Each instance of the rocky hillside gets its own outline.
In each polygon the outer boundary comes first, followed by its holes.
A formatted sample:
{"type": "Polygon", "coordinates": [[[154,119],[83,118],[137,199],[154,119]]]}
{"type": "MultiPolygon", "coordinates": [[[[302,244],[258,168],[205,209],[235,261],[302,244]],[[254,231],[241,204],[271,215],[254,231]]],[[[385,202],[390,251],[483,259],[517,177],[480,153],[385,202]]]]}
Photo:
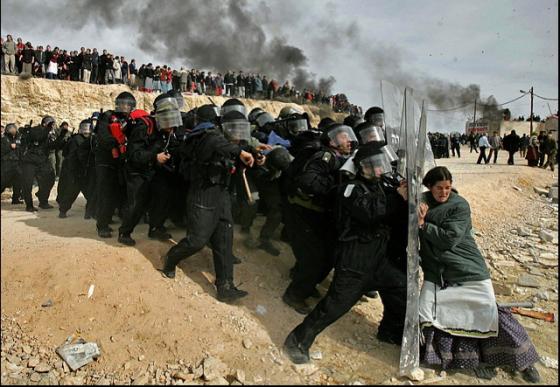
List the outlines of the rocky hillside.
{"type": "MultiPolygon", "coordinates": [[[[32,120],[36,123],[46,115],[51,115],[59,122],[68,121],[70,128],[77,127],[80,121],[91,116],[93,112],[101,108],[105,110],[114,108],[114,100],[118,94],[124,91],[129,91],[135,96],[137,103],[137,108],[148,111],[152,110],[152,103],[158,94],[133,91],[126,85],[96,85],[77,82],[36,78],[23,79],[15,76],[1,75],[1,121],[4,125],[11,123],[22,126],[32,120]]],[[[289,105],[308,113],[312,125],[316,126],[322,117],[320,108],[316,106],[290,104],[273,101],[242,99],[249,111],[254,108],[259,107],[276,117],[282,108],[289,105]]],[[[209,103],[209,96],[185,95],[185,106],[183,110],[188,111],[197,106],[209,103]]],[[[220,107],[228,98],[212,96],[211,100],[220,107]]],[[[334,119],[341,122],[345,114],[330,114],[334,119]]]]}

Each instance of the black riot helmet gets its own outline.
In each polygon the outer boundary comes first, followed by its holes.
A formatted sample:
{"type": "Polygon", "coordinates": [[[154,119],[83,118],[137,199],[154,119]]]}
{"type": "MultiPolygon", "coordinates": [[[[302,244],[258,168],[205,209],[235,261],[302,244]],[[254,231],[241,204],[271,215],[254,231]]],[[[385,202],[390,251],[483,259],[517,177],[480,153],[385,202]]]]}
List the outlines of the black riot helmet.
{"type": "Polygon", "coordinates": [[[384,112],[382,108],[374,106],[370,108],[366,111],[364,115],[365,121],[369,122],[377,126],[384,128],[384,112]]]}
{"type": "Polygon", "coordinates": [[[9,123],[11,124],[7,124],[5,130],[6,133],[10,133],[10,135],[14,136],[16,135],[18,130],[17,126],[13,123],[9,123]],[[13,130],[13,134],[12,132],[13,130]]]}
{"type": "Polygon", "coordinates": [[[185,103],[183,95],[180,91],[176,90],[171,90],[166,93],[169,94],[171,96],[176,99],[177,103],[179,109],[182,109],[185,105],[185,103]]]}
{"type": "Polygon", "coordinates": [[[221,110],[221,116],[224,117],[228,112],[232,111],[236,111],[241,112],[246,118],[248,115],[247,107],[239,100],[234,98],[232,99],[228,99],[222,106],[220,110],[221,110]]]}
{"type": "Polygon", "coordinates": [[[259,128],[260,128],[264,127],[267,123],[271,123],[275,122],[275,120],[273,116],[269,113],[264,111],[262,111],[257,115],[255,116],[254,120],[254,124],[259,128]]]}
{"type": "Polygon", "coordinates": [[[282,147],[278,147],[271,150],[266,157],[266,165],[277,171],[282,171],[286,170],[289,166],[292,160],[292,158],[289,153],[288,150],[282,147]]]}
{"type": "Polygon", "coordinates": [[[357,146],[358,142],[356,137],[352,129],[348,126],[336,123],[328,126],[325,130],[321,136],[321,142],[323,146],[329,147],[339,152],[344,154],[348,154],[352,152],[357,146]]]}
{"type": "Polygon", "coordinates": [[[182,120],[181,113],[178,107],[176,99],[166,93],[159,96],[154,102],[155,108],[155,118],[158,129],[164,129],[176,127],[182,125],[182,120]],[[163,96],[163,98],[158,98],[163,96]]]}
{"type": "Polygon", "coordinates": [[[360,147],[353,158],[353,162],[361,175],[370,180],[378,179],[384,174],[391,172],[391,165],[389,160],[383,150],[385,146],[381,146],[379,143],[371,142],[360,147]]]}
{"type": "Polygon", "coordinates": [[[233,141],[250,140],[251,136],[250,124],[244,114],[238,111],[229,111],[223,116],[221,121],[221,125],[223,129],[224,135],[227,139],[233,141]]]}
{"type": "Polygon", "coordinates": [[[343,124],[352,128],[353,128],[357,125],[364,122],[364,120],[362,117],[354,115],[349,115],[344,119],[343,124]]]}
{"type": "Polygon", "coordinates": [[[323,131],[330,125],[337,122],[330,117],[325,117],[321,119],[318,125],[318,129],[319,131],[323,131]]]}
{"type": "Polygon", "coordinates": [[[91,134],[92,130],[92,123],[90,119],[84,119],[86,120],[82,120],[79,125],[79,133],[87,137],[91,134]]]}
{"type": "Polygon", "coordinates": [[[300,132],[305,131],[309,129],[309,122],[307,113],[300,114],[296,113],[288,117],[285,121],[287,127],[290,134],[295,135],[300,132]]]}
{"type": "Polygon", "coordinates": [[[196,121],[195,126],[201,123],[206,122],[216,123],[219,116],[219,112],[217,110],[217,105],[207,104],[201,106],[196,109],[196,117],[195,121],[196,121]]]}
{"type": "Polygon", "coordinates": [[[292,106],[284,106],[279,113],[279,119],[283,119],[288,117],[294,114],[301,114],[301,112],[292,106]]]}
{"type": "Polygon", "coordinates": [[[372,142],[378,142],[381,146],[385,144],[385,139],[382,128],[371,123],[367,122],[362,122],[353,128],[354,132],[356,136],[359,140],[360,144],[364,144],[372,142]]]}
{"type": "Polygon", "coordinates": [[[249,114],[248,117],[249,122],[253,125],[256,125],[255,118],[261,113],[265,111],[262,108],[258,107],[255,108],[253,108],[249,114]]]}
{"type": "Polygon", "coordinates": [[[47,116],[43,118],[41,122],[42,125],[54,127],[56,124],[56,120],[51,116],[47,116]]]}
{"type": "Polygon", "coordinates": [[[129,114],[135,109],[136,105],[136,101],[133,95],[129,92],[121,92],[115,100],[115,112],[129,114]]]}

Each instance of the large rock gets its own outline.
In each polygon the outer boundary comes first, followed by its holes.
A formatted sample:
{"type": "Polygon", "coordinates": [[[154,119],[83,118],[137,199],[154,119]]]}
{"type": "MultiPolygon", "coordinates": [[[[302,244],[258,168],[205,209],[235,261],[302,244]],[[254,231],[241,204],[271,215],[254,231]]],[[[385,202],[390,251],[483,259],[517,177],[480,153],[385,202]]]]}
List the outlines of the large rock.
{"type": "Polygon", "coordinates": [[[204,372],[203,377],[206,381],[211,381],[219,377],[225,377],[228,372],[228,366],[217,358],[211,356],[203,360],[203,368],[204,372]]]}
{"type": "MultiPolygon", "coordinates": [[[[122,92],[127,91],[133,94],[137,103],[136,108],[151,111],[153,107],[153,100],[159,95],[155,93],[148,93],[131,90],[128,86],[120,84],[110,85],[94,85],[89,83],[33,78],[23,80],[16,76],[2,75],[1,80],[1,120],[4,124],[12,122],[19,126],[23,126],[33,119],[35,125],[39,123],[41,118],[47,115],[52,115],[60,124],[63,120],[69,122],[70,128],[77,127],[82,120],[90,117],[94,111],[114,109],[114,100],[122,92]]],[[[311,125],[316,127],[321,118],[319,107],[310,105],[302,105],[265,100],[242,99],[249,112],[254,108],[259,107],[277,117],[282,108],[289,105],[309,115],[311,125]]],[[[185,105],[182,109],[186,112],[209,102],[208,97],[204,95],[185,95],[185,105]]],[[[216,106],[221,106],[228,98],[221,96],[211,96],[216,106]]],[[[346,114],[333,114],[332,118],[341,121],[346,114]]]]}

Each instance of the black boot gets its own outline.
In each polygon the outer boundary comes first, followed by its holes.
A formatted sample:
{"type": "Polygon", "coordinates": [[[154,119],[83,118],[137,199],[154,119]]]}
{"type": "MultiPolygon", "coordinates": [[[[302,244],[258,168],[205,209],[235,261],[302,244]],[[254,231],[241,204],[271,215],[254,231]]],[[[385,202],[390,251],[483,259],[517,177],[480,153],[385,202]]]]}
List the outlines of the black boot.
{"type": "Polygon", "coordinates": [[[98,232],[98,236],[102,238],[111,238],[112,236],[112,232],[113,230],[109,227],[105,227],[103,228],[98,228],[97,230],[98,232]]]}
{"type": "Polygon", "coordinates": [[[136,242],[135,241],[133,238],[131,238],[130,234],[127,235],[123,234],[119,234],[118,241],[118,242],[128,246],[134,246],[136,242]]]}
{"type": "Polygon", "coordinates": [[[524,380],[531,383],[536,383],[540,381],[541,379],[539,374],[537,370],[534,366],[535,365],[531,365],[524,370],[522,372],[524,380]]]}
{"type": "Polygon", "coordinates": [[[58,217],[61,218],[65,218],[67,217],[66,212],[67,211],[59,211],[59,213],[58,217]]]}
{"type": "Polygon", "coordinates": [[[161,271],[164,276],[171,279],[175,278],[175,275],[176,265],[170,263],[168,256],[166,255],[164,259],[164,265],[163,269],[159,269],[157,270],[161,271]]]}
{"type": "Polygon", "coordinates": [[[296,310],[299,313],[305,315],[309,314],[312,310],[312,309],[305,301],[305,300],[302,301],[298,300],[291,296],[286,292],[285,292],[282,298],[285,303],[289,306],[296,310]]]}
{"type": "Polygon", "coordinates": [[[230,284],[224,284],[217,287],[217,299],[222,302],[233,301],[244,297],[248,295],[248,292],[238,289],[234,286],[230,284]]]}
{"type": "Polygon", "coordinates": [[[39,204],[39,208],[44,209],[50,209],[55,208],[47,202],[44,203],[41,203],[39,204]]]}
{"type": "Polygon", "coordinates": [[[288,336],[285,341],[283,349],[287,352],[286,353],[292,362],[296,364],[302,364],[309,363],[309,350],[305,348],[298,342],[294,332],[292,331],[288,336]]]}
{"type": "Polygon", "coordinates": [[[148,235],[148,237],[155,239],[164,240],[172,239],[172,235],[168,233],[160,228],[156,227],[152,228],[150,228],[148,235]]]}
{"type": "Polygon", "coordinates": [[[260,243],[258,247],[259,248],[264,250],[269,254],[274,256],[278,256],[281,252],[270,242],[269,238],[260,236],[262,237],[259,238],[260,243]]]}

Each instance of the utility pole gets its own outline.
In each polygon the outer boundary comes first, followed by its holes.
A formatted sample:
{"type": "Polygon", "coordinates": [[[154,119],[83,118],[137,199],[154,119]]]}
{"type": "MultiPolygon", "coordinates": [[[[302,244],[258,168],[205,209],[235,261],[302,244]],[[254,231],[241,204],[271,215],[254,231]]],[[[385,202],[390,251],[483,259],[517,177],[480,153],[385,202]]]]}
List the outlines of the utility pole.
{"type": "Polygon", "coordinates": [[[531,109],[530,126],[530,132],[529,136],[531,136],[533,132],[533,88],[532,86],[530,90],[531,98],[531,106],[530,111],[531,109]]]}

